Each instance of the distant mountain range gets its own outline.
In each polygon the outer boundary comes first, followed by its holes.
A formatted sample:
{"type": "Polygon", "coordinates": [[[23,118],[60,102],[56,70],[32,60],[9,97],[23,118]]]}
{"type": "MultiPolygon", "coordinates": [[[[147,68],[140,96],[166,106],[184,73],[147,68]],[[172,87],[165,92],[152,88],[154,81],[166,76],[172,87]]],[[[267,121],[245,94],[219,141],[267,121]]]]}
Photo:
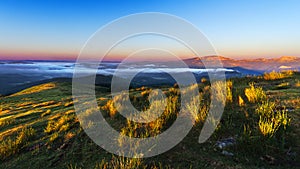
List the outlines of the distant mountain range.
{"type": "MultiPolygon", "coordinates": [[[[148,86],[173,85],[176,81],[169,75],[165,72],[171,71],[179,76],[184,78],[184,72],[192,72],[198,83],[202,77],[208,77],[208,72],[210,72],[217,76],[221,75],[223,71],[227,78],[236,77],[250,76],[257,75],[261,75],[265,72],[287,70],[300,70],[300,58],[298,57],[285,56],[278,58],[267,59],[263,58],[259,59],[245,59],[239,60],[218,56],[207,56],[199,58],[197,57],[183,60],[186,65],[175,62],[133,62],[123,66],[122,74],[117,76],[122,80],[128,81],[127,75],[132,73],[132,71],[145,70],[137,74],[131,82],[133,87],[148,86]],[[207,69],[203,63],[203,61],[214,69],[207,69]],[[214,67],[220,60],[223,65],[222,67],[218,64],[214,67]],[[187,64],[189,68],[185,69],[187,64]]],[[[75,64],[74,61],[0,61],[0,96],[10,94],[34,85],[54,80],[71,81],[72,76],[75,64]]],[[[115,70],[117,69],[120,64],[119,62],[104,62],[99,66],[95,83],[95,84],[109,87],[115,70]]],[[[89,64],[85,65],[84,64],[78,69],[84,72],[89,72],[90,68],[95,66],[89,64]]]]}
{"type": "Polygon", "coordinates": [[[193,58],[184,60],[187,65],[194,68],[203,68],[204,66],[203,62],[210,64],[208,65],[213,65],[217,62],[218,58],[222,63],[225,68],[238,68],[246,70],[247,69],[252,71],[265,72],[285,70],[289,69],[290,70],[300,70],[300,57],[288,56],[284,56],[277,58],[272,58],[268,59],[264,58],[252,59],[244,59],[238,60],[225,57],[221,56],[207,56],[199,58],[197,57],[193,58]]]}

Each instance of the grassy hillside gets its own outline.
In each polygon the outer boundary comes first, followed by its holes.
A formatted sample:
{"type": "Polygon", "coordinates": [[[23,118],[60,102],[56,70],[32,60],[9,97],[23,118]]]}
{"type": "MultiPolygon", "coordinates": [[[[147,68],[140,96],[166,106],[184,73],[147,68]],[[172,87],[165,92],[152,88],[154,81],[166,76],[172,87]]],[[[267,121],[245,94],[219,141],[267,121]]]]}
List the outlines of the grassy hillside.
{"type": "MultiPolygon", "coordinates": [[[[9,96],[0,97],[0,168],[87,168],[138,168],[188,168],[300,168],[300,156],[300,73],[271,73],[261,77],[250,77],[231,79],[227,82],[227,94],[225,110],[221,121],[213,135],[205,144],[198,144],[198,138],[207,113],[210,96],[210,84],[204,80],[199,84],[200,96],[205,102],[200,103],[201,108],[200,112],[192,112],[195,123],[193,128],[182,142],[167,152],[155,157],[143,159],[130,159],[114,156],[96,145],[84,132],[80,126],[75,114],[71,92],[72,84],[68,82],[53,82],[35,86],[9,96]],[[228,139],[233,141],[230,146],[221,147],[217,144],[228,139]]],[[[159,119],[147,124],[134,124],[120,116],[112,103],[108,88],[102,87],[97,87],[97,100],[108,122],[114,127],[125,135],[136,137],[149,137],[161,133],[172,124],[179,110],[178,103],[180,99],[179,90],[176,86],[171,88],[160,87],[168,97],[166,102],[167,107],[164,113],[159,119]]],[[[148,88],[131,89],[130,98],[137,109],[146,109],[149,105],[145,100],[153,89],[148,88]]]]}

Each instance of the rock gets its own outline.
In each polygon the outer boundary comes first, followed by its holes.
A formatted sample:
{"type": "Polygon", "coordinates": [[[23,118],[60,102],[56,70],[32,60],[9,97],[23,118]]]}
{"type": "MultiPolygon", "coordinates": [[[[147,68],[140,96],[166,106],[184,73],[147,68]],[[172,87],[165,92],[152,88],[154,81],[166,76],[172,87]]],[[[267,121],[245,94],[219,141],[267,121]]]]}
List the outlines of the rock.
{"type": "Polygon", "coordinates": [[[220,149],[224,149],[226,147],[231,146],[235,144],[236,144],[236,142],[234,138],[232,137],[228,137],[230,138],[223,139],[219,141],[217,141],[216,146],[220,149]]]}
{"type": "Polygon", "coordinates": [[[234,154],[230,152],[223,150],[222,153],[223,155],[228,156],[234,156],[234,154]]]}

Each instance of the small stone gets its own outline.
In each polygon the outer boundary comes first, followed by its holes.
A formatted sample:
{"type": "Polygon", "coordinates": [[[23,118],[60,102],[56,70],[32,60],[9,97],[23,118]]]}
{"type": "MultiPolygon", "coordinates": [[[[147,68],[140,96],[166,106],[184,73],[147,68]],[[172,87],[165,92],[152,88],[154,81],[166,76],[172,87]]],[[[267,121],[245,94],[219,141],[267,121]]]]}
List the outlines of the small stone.
{"type": "Polygon", "coordinates": [[[230,152],[223,150],[222,153],[223,155],[228,156],[234,156],[234,154],[230,152]]]}
{"type": "Polygon", "coordinates": [[[217,141],[216,146],[220,149],[224,149],[224,148],[235,144],[236,142],[234,138],[232,137],[228,137],[230,138],[223,139],[219,141],[217,141]]]}

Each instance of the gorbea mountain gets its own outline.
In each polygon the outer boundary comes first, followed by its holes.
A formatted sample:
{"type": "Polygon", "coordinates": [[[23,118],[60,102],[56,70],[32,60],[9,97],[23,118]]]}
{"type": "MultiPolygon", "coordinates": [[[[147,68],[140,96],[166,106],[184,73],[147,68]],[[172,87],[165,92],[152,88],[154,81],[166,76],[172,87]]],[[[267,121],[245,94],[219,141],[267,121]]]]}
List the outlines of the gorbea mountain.
{"type": "Polygon", "coordinates": [[[215,61],[219,59],[222,63],[225,68],[237,68],[237,67],[250,70],[261,72],[279,71],[284,70],[300,70],[300,57],[288,56],[284,56],[277,58],[272,58],[268,59],[264,58],[252,59],[245,59],[237,60],[221,56],[207,56],[199,58],[197,57],[193,58],[184,60],[186,64],[190,66],[191,67],[204,67],[204,64],[201,62],[204,61],[209,64],[214,65],[215,61]]]}

